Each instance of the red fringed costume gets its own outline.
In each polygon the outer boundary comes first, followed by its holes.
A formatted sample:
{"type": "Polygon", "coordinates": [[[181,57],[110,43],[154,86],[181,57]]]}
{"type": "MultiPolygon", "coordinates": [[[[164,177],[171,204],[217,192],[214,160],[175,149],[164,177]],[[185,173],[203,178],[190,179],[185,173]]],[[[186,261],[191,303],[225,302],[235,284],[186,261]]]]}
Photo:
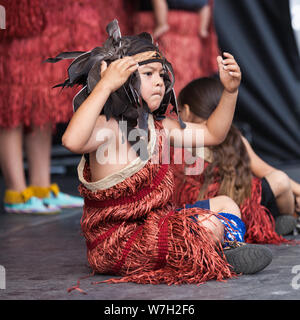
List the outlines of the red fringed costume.
{"type": "Polygon", "coordinates": [[[117,15],[120,23],[125,33],[128,28],[128,19],[121,0],[112,0],[106,6],[103,1],[93,0],[81,0],[77,1],[71,0],[62,1],[58,0],[0,0],[6,11],[6,30],[0,30],[0,114],[0,127],[7,128],[14,128],[22,124],[28,127],[35,126],[41,127],[50,122],[54,124],[61,122],[66,122],[71,118],[73,111],[71,102],[75,92],[74,90],[62,91],[51,88],[60,80],[65,79],[68,63],[62,61],[59,65],[45,64],[42,62],[50,56],[56,56],[59,52],[77,50],[90,50],[105,40],[106,35],[104,26],[117,15]]]}
{"type": "MultiPolygon", "coordinates": [[[[107,177],[97,182],[90,182],[90,173],[88,164],[83,157],[78,168],[79,178],[82,183],[79,188],[81,194],[85,199],[84,211],[81,221],[81,227],[87,243],[87,257],[90,265],[94,271],[103,274],[111,274],[124,276],[120,279],[111,279],[110,282],[131,282],[156,284],[161,283],[172,284],[195,283],[202,283],[211,279],[221,280],[233,276],[226,261],[217,251],[216,243],[212,239],[213,237],[209,231],[192,220],[189,216],[203,213],[208,211],[194,208],[176,211],[172,201],[174,187],[173,174],[170,166],[166,164],[161,164],[151,160],[145,162],[142,167],[132,163],[128,165],[135,170],[128,175],[124,170],[112,175],[116,180],[112,183],[107,181],[107,177]],[[98,186],[103,182],[103,189],[98,186]]],[[[164,137],[151,134],[149,144],[158,146],[159,154],[162,154],[164,137]]],[[[149,127],[153,132],[154,124],[156,129],[163,129],[159,121],[153,121],[153,117],[149,116],[149,127]]],[[[152,148],[151,155],[155,154],[152,148]]]]}
{"type": "MultiPolygon", "coordinates": [[[[246,199],[240,207],[242,220],[245,224],[246,228],[245,238],[245,242],[249,243],[268,244],[273,244],[290,243],[290,242],[275,232],[275,222],[273,216],[269,213],[267,208],[261,205],[261,197],[262,193],[261,182],[260,178],[253,177],[252,181],[251,198],[246,199]]],[[[217,170],[215,172],[215,178],[213,183],[209,186],[205,195],[204,199],[199,199],[198,197],[202,186],[204,182],[204,171],[201,174],[195,175],[185,175],[186,166],[183,160],[183,164],[173,164],[175,188],[174,193],[174,201],[176,205],[181,207],[188,203],[192,204],[199,200],[210,199],[219,195],[220,177],[217,170]]],[[[204,160],[204,166],[204,170],[210,165],[210,162],[204,160]]],[[[202,158],[198,158],[195,166],[200,166],[200,162],[203,162],[202,158]]],[[[175,152],[181,152],[184,154],[180,149],[175,152]]]]}

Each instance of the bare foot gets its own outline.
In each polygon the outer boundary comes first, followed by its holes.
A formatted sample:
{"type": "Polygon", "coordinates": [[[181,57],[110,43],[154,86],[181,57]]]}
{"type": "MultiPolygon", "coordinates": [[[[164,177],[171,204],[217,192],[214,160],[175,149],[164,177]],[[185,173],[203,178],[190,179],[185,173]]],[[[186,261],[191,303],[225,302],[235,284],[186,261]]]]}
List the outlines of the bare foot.
{"type": "Polygon", "coordinates": [[[153,36],[155,39],[159,38],[161,36],[169,30],[169,25],[167,24],[163,24],[165,25],[160,25],[156,26],[155,30],[154,28],[153,36]]]}

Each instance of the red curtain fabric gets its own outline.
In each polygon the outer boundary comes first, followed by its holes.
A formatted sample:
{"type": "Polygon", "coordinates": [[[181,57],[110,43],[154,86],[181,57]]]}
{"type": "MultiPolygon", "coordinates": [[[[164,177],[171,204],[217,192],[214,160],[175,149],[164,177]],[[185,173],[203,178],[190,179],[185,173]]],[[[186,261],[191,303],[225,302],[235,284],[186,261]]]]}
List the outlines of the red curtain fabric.
{"type": "MultiPolygon", "coordinates": [[[[22,124],[26,126],[42,126],[50,122],[54,125],[59,122],[67,122],[72,115],[72,99],[77,89],[69,90],[51,89],[55,84],[63,82],[67,75],[66,71],[69,62],[61,62],[57,64],[43,64],[44,60],[64,51],[82,50],[87,51],[97,46],[102,45],[106,38],[105,26],[113,19],[117,17],[123,35],[146,31],[152,33],[154,25],[153,12],[136,12],[125,0],[112,0],[108,2],[95,0],[63,1],[58,0],[22,1],[12,1],[0,0],[0,4],[4,6],[8,17],[6,30],[0,30],[2,40],[0,46],[0,127],[13,128],[22,124]]],[[[210,36],[204,41],[200,39],[197,32],[198,20],[198,15],[193,12],[171,10],[169,15],[170,31],[161,38],[158,43],[161,49],[173,65],[176,77],[175,88],[177,92],[191,80],[197,77],[209,75],[216,72],[217,68],[216,61],[218,50],[215,32],[212,21],[210,36]]]]}

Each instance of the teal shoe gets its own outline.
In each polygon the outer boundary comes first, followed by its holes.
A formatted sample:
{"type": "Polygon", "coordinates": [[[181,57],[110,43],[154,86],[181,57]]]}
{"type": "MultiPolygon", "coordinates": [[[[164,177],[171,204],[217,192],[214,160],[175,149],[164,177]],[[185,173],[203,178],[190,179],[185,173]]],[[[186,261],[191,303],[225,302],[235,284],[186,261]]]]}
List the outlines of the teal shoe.
{"type": "Polygon", "coordinates": [[[56,206],[60,208],[72,208],[83,207],[84,203],[84,201],[81,197],[73,196],[60,192],[56,193],[58,194],[56,195],[52,192],[49,193],[51,194],[47,197],[43,198],[43,202],[45,205],[52,206],[56,206]]]}
{"type": "Polygon", "coordinates": [[[56,214],[60,212],[61,211],[59,207],[52,205],[45,205],[42,200],[36,197],[30,197],[26,202],[9,204],[10,203],[4,203],[4,207],[5,211],[9,213],[28,214],[36,214],[45,215],[56,214]]]}
{"type": "Polygon", "coordinates": [[[72,196],[61,192],[59,187],[55,182],[48,187],[32,186],[31,187],[31,188],[35,197],[37,197],[42,200],[45,205],[48,206],[55,206],[59,208],[72,208],[83,207],[84,201],[81,197],[76,196],[72,196]]]}

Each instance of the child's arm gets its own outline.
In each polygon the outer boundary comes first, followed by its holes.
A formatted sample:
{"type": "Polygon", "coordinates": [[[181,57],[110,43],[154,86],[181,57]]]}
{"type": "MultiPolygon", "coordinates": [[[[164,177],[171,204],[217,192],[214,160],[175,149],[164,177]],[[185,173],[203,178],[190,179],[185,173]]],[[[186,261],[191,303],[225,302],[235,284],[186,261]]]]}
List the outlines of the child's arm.
{"type": "Polygon", "coordinates": [[[224,53],[225,59],[223,60],[220,56],[217,58],[219,70],[220,79],[224,87],[224,90],[218,105],[214,112],[210,116],[206,123],[196,123],[186,122],[186,129],[182,130],[177,121],[167,118],[163,120],[164,127],[168,130],[171,144],[175,146],[181,146],[183,138],[184,140],[183,147],[198,147],[207,146],[216,145],[222,143],[226,137],[231,125],[233,119],[238,93],[238,89],[241,79],[241,74],[240,69],[233,56],[228,53],[224,53]],[[202,129],[203,131],[204,141],[198,141],[196,131],[202,129]],[[189,129],[190,134],[187,136],[184,135],[184,131],[189,129]],[[176,134],[172,135],[173,129],[177,129],[176,134]]]}
{"type": "Polygon", "coordinates": [[[231,54],[225,52],[224,55],[225,59],[223,60],[220,56],[217,58],[218,62],[219,74],[220,79],[224,87],[224,90],[218,105],[215,110],[208,119],[206,123],[205,133],[204,138],[204,144],[205,146],[221,144],[224,141],[231,126],[235,110],[238,94],[238,90],[241,80],[241,74],[240,69],[237,63],[234,58],[231,54]]]}
{"type": "Polygon", "coordinates": [[[259,178],[262,178],[274,171],[275,170],[277,170],[264,161],[255,153],[250,144],[245,137],[241,136],[243,142],[245,146],[250,159],[250,164],[251,170],[254,175],[259,178]]]}
{"type": "MultiPolygon", "coordinates": [[[[245,146],[247,150],[250,160],[251,172],[252,170],[253,174],[259,178],[262,178],[274,171],[278,170],[270,165],[264,161],[255,153],[250,144],[245,137],[242,136],[242,139],[245,146]]],[[[289,178],[291,186],[292,191],[296,198],[296,210],[300,212],[300,184],[289,178]]]]}
{"type": "Polygon", "coordinates": [[[108,68],[106,62],[103,62],[101,66],[101,79],[97,84],[91,93],[74,114],[62,138],[62,143],[66,148],[75,153],[81,153],[90,152],[97,149],[97,147],[105,141],[97,141],[95,129],[96,130],[101,127],[103,121],[103,117],[99,117],[99,115],[110,94],[126,82],[130,74],[137,70],[138,66],[135,60],[130,57],[124,57],[126,58],[119,59],[111,63],[108,68]]]}

